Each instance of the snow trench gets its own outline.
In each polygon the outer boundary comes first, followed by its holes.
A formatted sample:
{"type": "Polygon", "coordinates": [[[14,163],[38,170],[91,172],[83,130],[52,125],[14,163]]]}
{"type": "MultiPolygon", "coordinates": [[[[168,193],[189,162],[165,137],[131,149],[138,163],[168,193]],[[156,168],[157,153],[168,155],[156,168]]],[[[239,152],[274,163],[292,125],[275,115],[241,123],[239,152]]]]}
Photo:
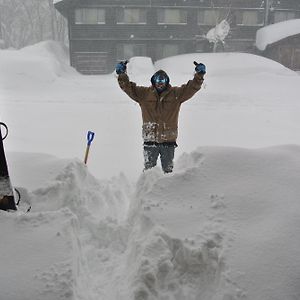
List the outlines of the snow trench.
{"type": "MultiPolygon", "coordinates": [[[[287,199],[297,199],[298,191],[291,189],[295,179],[292,166],[299,166],[299,147],[289,146],[259,150],[211,148],[184,155],[178,160],[174,174],[164,175],[158,167],[142,174],[135,185],[131,184],[123,174],[106,181],[99,181],[91,175],[85,165],[75,160],[68,164],[49,185],[27,193],[26,199],[33,207],[29,214],[19,212],[12,214],[1,212],[1,229],[1,240],[5,244],[13,243],[14,257],[18,257],[17,262],[21,267],[23,259],[28,261],[17,274],[9,273],[18,289],[14,294],[5,293],[5,300],[32,299],[92,300],[96,299],[121,300],[225,300],[246,299],[247,292],[239,283],[234,273],[231,252],[235,253],[237,235],[243,231],[243,222],[238,223],[241,216],[249,233],[248,247],[256,227],[260,213],[264,212],[264,225],[268,229],[268,219],[273,220],[274,207],[280,207],[282,197],[276,195],[277,179],[281,184],[280,189],[287,199]],[[275,170],[272,183],[266,181],[260,186],[253,180],[271,174],[270,170],[275,170]],[[254,207],[253,184],[258,188],[255,192],[265,192],[254,207]],[[251,213],[246,215],[245,204],[251,213]],[[11,241],[9,234],[16,235],[11,241]],[[26,285],[26,280],[35,283],[26,285]],[[268,194],[274,188],[275,194],[268,194]]],[[[7,256],[5,248],[1,247],[0,256],[7,256]]],[[[252,250],[245,248],[244,253],[247,257],[252,250]]],[[[286,227],[286,217],[279,221],[286,227]]],[[[294,213],[287,222],[297,219],[294,213]]],[[[286,236],[295,241],[295,235],[286,236]]],[[[7,267],[14,263],[7,260],[7,267]]],[[[295,212],[290,204],[288,210],[295,212]]],[[[263,239],[264,235],[255,240],[263,239]]]]}
{"type": "MultiPolygon", "coordinates": [[[[147,199],[148,195],[156,191],[157,182],[163,180],[172,180],[172,177],[165,177],[158,168],[142,175],[135,186],[129,183],[124,175],[100,182],[91,175],[86,167],[80,161],[71,161],[49,185],[28,193],[25,198],[32,207],[32,211],[27,214],[20,212],[14,215],[8,215],[12,227],[17,225],[20,229],[20,235],[27,231],[32,233],[28,235],[26,243],[37,243],[35,251],[25,251],[26,258],[35,268],[25,266],[31,273],[39,292],[23,287],[24,291],[20,296],[14,295],[5,299],[27,299],[22,297],[27,294],[29,299],[54,299],[105,299],[133,299],[138,300],[149,299],[198,299],[200,294],[202,299],[210,299],[217,293],[225,267],[222,255],[222,235],[216,231],[206,232],[206,237],[201,237],[201,242],[175,237],[150,215],[154,204],[156,209],[160,206],[147,199]],[[50,235],[62,239],[62,243],[53,255],[52,261],[45,259],[46,266],[33,262],[37,253],[44,250],[44,256],[48,257],[47,248],[51,249],[56,242],[44,238],[50,231],[50,235]],[[39,227],[40,235],[36,237],[34,231],[39,227]]],[[[21,255],[23,246],[19,245],[21,255]]],[[[169,204],[165,200],[165,207],[169,204]]]]}

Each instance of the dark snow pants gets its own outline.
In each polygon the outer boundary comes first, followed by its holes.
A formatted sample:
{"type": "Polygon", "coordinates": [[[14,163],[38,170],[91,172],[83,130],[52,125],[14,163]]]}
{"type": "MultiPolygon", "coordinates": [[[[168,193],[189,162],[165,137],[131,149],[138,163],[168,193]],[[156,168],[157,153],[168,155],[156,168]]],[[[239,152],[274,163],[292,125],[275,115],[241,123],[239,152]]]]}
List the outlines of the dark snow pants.
{"type": "Polygon", "coordinates": [[[174,157],[175,149],[177,146],[176,142],[154,143],[156,142],[145,142],[144,145],[144,166],[145,170],[155,167],[157,163],[157,160],[160,154],[161,165],[164,173],[171,173],[173,169],[173,161],[174,157]]]}

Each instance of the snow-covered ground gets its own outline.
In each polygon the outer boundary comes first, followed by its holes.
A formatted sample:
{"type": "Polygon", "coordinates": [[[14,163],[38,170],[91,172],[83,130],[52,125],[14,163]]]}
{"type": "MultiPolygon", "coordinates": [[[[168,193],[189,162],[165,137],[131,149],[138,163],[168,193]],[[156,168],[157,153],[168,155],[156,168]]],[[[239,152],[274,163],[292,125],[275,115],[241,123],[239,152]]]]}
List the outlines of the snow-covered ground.
{"type": "Polygon", "coordinates": [[[20,189],[23,201],[18,213],[0,212],[0,300],[38,300],[42,299],[107,300],[238,300],[291,300],[300,299],[300,242],[298,237],[300,228],[299,180],[300,172],[300,106],[299,102],[300,76],[275,62],[254,55],[233,53],[183,55],[162,60],[152,65],[148,58],[133,58],[127,67],[131,78],[140,84],[149,84],[149,79],[155,70],[162,68],[168,72],[173,85],[182,84],[193,76],[193,60],[205,63],[208,71],[203,89],[182,107],[174,174],[163,175],[159,167],[142,174],[143,167],[140,108],[119,89],[114,74],[99,76],[82,76],[69,67],[64,51],[56,43],[44,42],[18,51],[0,50],[0,90],[1,120],[9,126],[10,134],[4,142],[12,183],[20,189]],[[91,147],[88,168],[82,162],[86,145],[86,134],[89,129],[97,133],[91,147]],[[30,213],[24,213],[29,203],[33,207],[30,213]]]}
{"type": "MultiPolygon", "coordinates": [[[[120,89],[114,74],[101,76],[81,76],[68,66],[67,58],[59,47],[52,43],[43,43],[18,51],[1,51],[0,63],[1,97],[1,119],[9,125],[10,137],[6,142],[7,151],[47,153],[63,158],[77,157],[83,160],[86,144],[86,134],[88,130],[93,130],[96,134],[90,153],[89,170],[98,178],[108,178],[123,172],[131,179],[136,180],[143,169],[141,126],[141,115],[139,106],[131,100],[120,89]]],[[[243,54],[205,54],[185,55],[157,62],[155,68],[163,68],[168,71],[173,85],[182,84],[193,76],[194,60],[205,62],[208,70],[204,87],[194,98],[182,106],[180,118],[178,147],[176,153],[176,159],[185,152],[189,152],[202,145],[214,145],[237,146],[254,148],[280,144],[292,144],[298,142],[300,129],[298,108],[299,76],[281,65],[258,56],[243,54]]],[[[140,84],[150,84],[150,77],[155,69],[146,58],[137,58],[129,64],[129,75],[140,84]]]]}

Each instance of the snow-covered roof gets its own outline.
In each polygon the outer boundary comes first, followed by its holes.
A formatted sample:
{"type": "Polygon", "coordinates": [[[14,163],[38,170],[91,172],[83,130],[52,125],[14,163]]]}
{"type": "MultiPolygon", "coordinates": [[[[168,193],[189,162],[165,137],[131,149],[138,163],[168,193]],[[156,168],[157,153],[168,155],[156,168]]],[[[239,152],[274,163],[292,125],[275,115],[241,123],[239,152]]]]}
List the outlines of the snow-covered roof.
{"type": "Polygon", "coordinates": [[[61,2],[64,2],[62,1],[67,2],[71,2],[74,0],[52,0],[54,4],[61,2]]]}
{"type": "Polygon", "coordinates": [[[259,50],[264,51],[269,44],[272,44],[283,39],[293,35],[300,34],[300,19],[293,19],[291,20],[285,21],[270,25],[264,27],[258,30],[256,36],[256,46],[259,50]]]}

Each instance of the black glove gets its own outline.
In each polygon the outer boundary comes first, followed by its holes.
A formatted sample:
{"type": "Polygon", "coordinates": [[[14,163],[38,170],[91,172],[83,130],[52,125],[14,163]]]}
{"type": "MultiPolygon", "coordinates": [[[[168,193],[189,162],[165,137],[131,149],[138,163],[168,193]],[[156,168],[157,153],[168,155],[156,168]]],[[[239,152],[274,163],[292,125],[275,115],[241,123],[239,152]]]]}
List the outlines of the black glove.
{"type": "Polygon", "coordinates": [[[202,75],[206,74],[206,67],[205,65],[201,63],[197,63],[195,60],[194,62],[195,67],[196,65],[195,70],[196,72],[200,74],[204,74],[202,75]]]}
{"type": "Polygon", "coordinates": [[[118,75],[121,74],[126,73],[127,66],[126,66],[128,62],[127,60],[123,62],[119,62],[116,66],[116,72],[118,75]]]}

